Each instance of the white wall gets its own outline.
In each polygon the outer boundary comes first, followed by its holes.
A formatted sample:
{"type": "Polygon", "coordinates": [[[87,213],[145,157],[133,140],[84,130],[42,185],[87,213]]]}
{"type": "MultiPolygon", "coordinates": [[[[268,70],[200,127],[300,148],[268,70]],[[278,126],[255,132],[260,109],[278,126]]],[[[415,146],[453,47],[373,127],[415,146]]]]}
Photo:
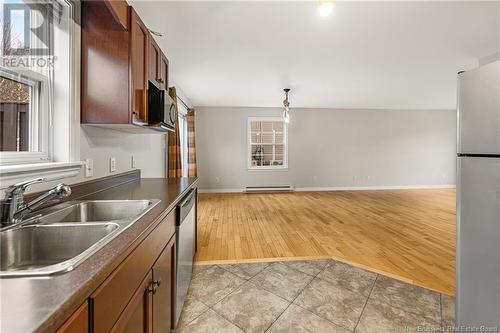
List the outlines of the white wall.
{"type": "Polygon", "coordinates": [[[455,184],[456,122],[456,112],[451,110],[345,110],[323,109],[293,109],[289,132],[289,169],[285,171],[247,171],[247,117],[252,116],[281,116],[281,108],[229,108],[197,108],[197,156],[201,190],[240,190],[246,186],[278,185],[289,184],[299,188],[350,187],[376,186],[381,187],[400,187],[439,186],[455,184]]]}
{"type": "Polygon", "coordinates": [[[88,158],[94,159],[94,174],[93,179],[131,170],[132,168],[132,156],[134,157],[136,168],[141,169],[141,178],[161,178],[165,177],[166,171],[166,154],[167,134],[145,134],[129,133],[103,128],[88,126],[82,126],[80,133],[80,157],[83,162],[88,158]],[[110,170],[110,158],[115,156],[117,170],[111,174],[110,170]]]}

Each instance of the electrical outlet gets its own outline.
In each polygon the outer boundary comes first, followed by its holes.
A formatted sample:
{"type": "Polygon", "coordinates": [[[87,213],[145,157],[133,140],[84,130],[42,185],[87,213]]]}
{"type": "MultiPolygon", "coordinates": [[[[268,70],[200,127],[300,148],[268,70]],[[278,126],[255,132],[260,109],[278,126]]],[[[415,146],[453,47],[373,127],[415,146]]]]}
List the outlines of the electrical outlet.
{"type": "Polygon", "coordinates": [[[131,161],[131,166],[132,168],[136,168],[136,161],[133,155],[132,154],[131,161]]]}
{"type": "Polygon", "coordinates": [[[115,157],[111,157],[110,160],[110,172],[115,172],[116,170],[116,159],[115,157]]]}
{"type": "Polygon", "coordinates": [[[93,172],[94,168],[93,163],[93,159],[86,159],[85,162],[85,176],[86,178],[91,177],[93,176],[93,172]]]}

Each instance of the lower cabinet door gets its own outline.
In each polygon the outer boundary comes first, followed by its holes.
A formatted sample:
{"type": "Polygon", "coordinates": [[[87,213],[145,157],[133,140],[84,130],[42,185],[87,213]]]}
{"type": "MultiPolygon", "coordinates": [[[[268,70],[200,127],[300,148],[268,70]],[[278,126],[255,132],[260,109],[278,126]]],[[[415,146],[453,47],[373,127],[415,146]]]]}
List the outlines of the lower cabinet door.
{"type": "Polygon", "coordinates": [[[86,301],[85,303],[81,305],[79,309],[69,318],[57,332],[58,333],[89,333],[89,326],[88,324],[89,320],[89,316],[88,305],[86,301]]]}
{"type": "Polygon", "coordinates": [[[152,299],[154,291],[152,283],[152,275],[150,271],[141,283],[139,287],[113,327],[111,332],[138,333],[151,333],[153,328],[152,325],[152,299]]]}
{"type": "Polygon", "coordinates": [[[174,318],[175,272],[176,251],[175,234],[162,252],[153,267],[153,286],[154,290],[153,301],[153,333],[169,333],[174,327],[174,318]]]}

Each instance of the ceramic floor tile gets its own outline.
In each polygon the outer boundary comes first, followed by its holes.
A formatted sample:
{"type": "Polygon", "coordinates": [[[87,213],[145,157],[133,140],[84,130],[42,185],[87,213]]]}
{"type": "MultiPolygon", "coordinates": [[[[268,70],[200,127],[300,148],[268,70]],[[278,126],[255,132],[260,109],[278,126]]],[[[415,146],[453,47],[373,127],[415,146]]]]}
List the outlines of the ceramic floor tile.
{"type": "Polygon", "coordinates": [[[396,333],[419,332],[438,332],[439,327],[438,322],[431,318],[405,311],[386,305],[375,303],[371,303],[369,301],[364,310],[358,326],[356,328],[356,333],[396,333]]]}
{"type": "Polygon", "coordinates": [[[455,324],[455,298],[450,296],[444,295],[442,293],[441,297],[442,325],[446,328],[450,328],[454,326],[455,324]]]}
{"type": "Polygon", "coordinates": [[[192,278],[190,286],[190,294],[196,299],[209,306],[213,305],[245,282],[245,280],[217,266],[213,266],[198,273],[192,278]]]}
{"type": "Polygon", "coordinates": [[[346,333],[350,333],[351,331],[345,329],[335,325],[311,312],[293,304],[278,318],[278,319],[267,332],[272,333],[346,333]]]}
{"type": "Polygon", "coordinates": [[[344,263],[332,261],[317,277],[328,281],[334,284],[352,291],[361,293],[362,294],[368,296],[376,279],[377,274],[367,271],[363,269],[351,266],[344,263]]]}
{"type": "Polygon", "coordinates": [[[243,333],[245,332],[219,315],[213,310],[209,309],[209,310],[194,320],[181,330],[176,332],[183,333],[243,333]]]}
{"type": "Polygon", "coordinates": [[[328,265],[329,261],[327,260],[315,260],[311,261],[291,261],[281,262],[289,267],[290,267],[302,272],[310,275],[315,276],[319,273],[328,265]]]}
{"type": "Polygon", "coordinates": [[[206,305],[194,298],[190,292],[188,295],[184,304],[179,320],[177,327],[179,329],[184,327],[192,321],[201,314],[209,309],[206,305]]]}
{"type": "Polygon", "coordinates": [[[268,264],[270,263],[250,263],[246,264],[237,264],[219,265],[220,267],[229,271],[238,276],[247,280],[250,279],[257,274],[270,265],[268,264]]]}
{"type": "Polygon", "coordinates": [[[367,297],[359,293],[355,293],[325,280],[315,278],[296,299],[294,303],[316,314],[321,317],[350,330],[353,330],[360,316],[366,301],[367,297]]]}
{"type": "Polygon", "coordinates": [[[213,308],[214,310],[233,323],[247,332],[263,332],[280,316],[290,303],[285,301],[281,298],[269,292],[264,290],[249,282],[242,286],[218,303],[213,308]]]}
{"type": "Polygon", "coordinates": [[[299,293],[314,277],[296,270],[280,263],[274,263],[254,277],[251,281],[257,285],[287,300],[292,301],[299,293]]]}
{"type": "Polygon", "coordinates": [[[413,285],[408,284],[385,276],[379,276],[376,282],[371,295],[370,298],[377,302],[402,309],[405,311],[425,315],[439,320],[440,314],[440,297],[439,293],[413,285]]]}
{"type": "Polygon", "coordinates": [[[200,272],[210,268],[214,266],[215,265],[193,265],[193,276],[199,273],[200,272]]]}

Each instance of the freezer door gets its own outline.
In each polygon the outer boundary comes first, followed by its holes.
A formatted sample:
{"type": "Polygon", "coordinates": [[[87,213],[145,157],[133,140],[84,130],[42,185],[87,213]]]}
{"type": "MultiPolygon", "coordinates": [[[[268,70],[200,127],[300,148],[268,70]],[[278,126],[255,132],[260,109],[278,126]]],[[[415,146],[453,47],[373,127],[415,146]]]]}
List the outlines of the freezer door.
{"type": "Polygon", "coordinates": [[[500,60],[496,62],[486,65],[474,70],[468,71],[458,75],[458,152],[466,154],[500,154],[500,60]]]}
{"type": "Polygon", "coordinates": [[[458,325],[473,326],[500,326],[500,158],[459,157],[458,161],[457,224],[457,305],[456,319],[458,325]]]}

